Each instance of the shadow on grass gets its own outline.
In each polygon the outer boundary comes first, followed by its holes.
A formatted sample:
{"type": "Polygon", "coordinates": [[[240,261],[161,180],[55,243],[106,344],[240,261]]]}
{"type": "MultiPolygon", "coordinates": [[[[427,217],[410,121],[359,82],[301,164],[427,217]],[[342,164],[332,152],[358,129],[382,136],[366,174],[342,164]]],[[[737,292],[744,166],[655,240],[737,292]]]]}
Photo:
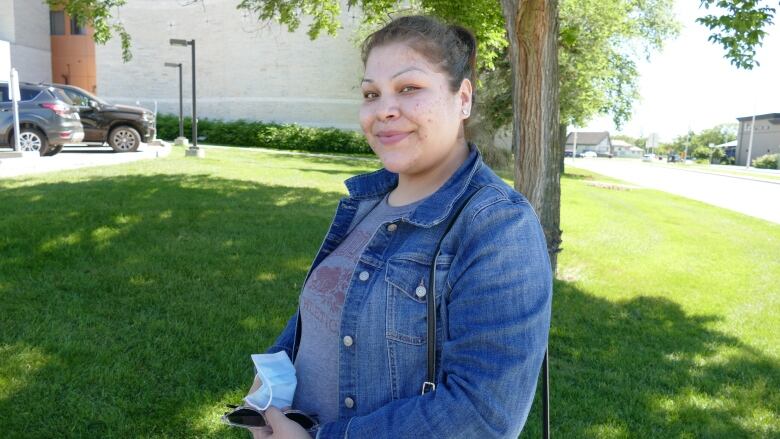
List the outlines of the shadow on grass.
{"type": "MultiPolygon", "coordinates": [[[[776,361],[743,344],[736,338],[711,329],[718,317],[686,315],[679,305],[664,298],[638,297],[626,301],[612,302],[595,297],[567,282],[556,281],[550,345],[551,401],[552,435],[565,438],[598,437],[688,437],[735,438],[776,437],[780,431],[767,429],[767,425],[777,421],[780,394],[775,391],[780,385],[780,368],[776,361]]],[[[539,395],[521,438],[534,438],[540,435],[540,400],[539,395]]]]}
{"type": "MultiPolygon", "coordinates": [[[[19,187],[0,181],[0,255],[0,429],[6,437],[44,438],[55,437],[246,437],[244,432],[227,429],[217,422],[225,404],[238,402],[251,382],[252,368],[249,355],[269,347],[295,308],[300,284],[325,232],[340,194],[197,175],[103,177],[74,183],[41,184],[19,187]]],[[[685,314],[677,304],[665,299],[642,297],[613,303],[578,289],[575,284],[557,281],[551,339],[552,431],[556,437],[776,437],[778,432],[765,427],[778,417],[780,372],[776,363],[730,336],[713,329],[716,317],[685,314]]],[[[539,436],[538,399],[522,437],[539,436]]]]}
{"type": "Polygon", "coordinates": [[[0,429],[5,437],[245,437],[245,433],[228,429],[217,423],[225,404],[238,402],[252,381],[252,366],[248,354],[262,352],[271,344],[295,309],[301,281],[324,235],[341,194],[308,189],[268,186],[240,180],[228,180],[202,175],[163,175],[98,178],[80,182],[24,186],[0,181],[0,215],[4,222],[0,237],[0,401],[0,429]]]}

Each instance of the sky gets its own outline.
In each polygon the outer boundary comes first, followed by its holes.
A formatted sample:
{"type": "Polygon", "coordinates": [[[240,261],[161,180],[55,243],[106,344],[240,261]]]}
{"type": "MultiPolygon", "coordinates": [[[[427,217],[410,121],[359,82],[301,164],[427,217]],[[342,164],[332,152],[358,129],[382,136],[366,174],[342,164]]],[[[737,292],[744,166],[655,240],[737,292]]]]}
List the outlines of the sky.
{"type": "Polygon", "coordinates": [[[780,7],[774,24],[767,28],[768,35],[764,39],[763,46],[757,50],[756,58],[761,65],[751,71],[737,69],[724,58],[725,50],[720,46],[707,40],[710,30],[694,21],[707,12],[699,8],[698,0],[677,0],[675,10],[682,29],[678,38],[667,42],[662,52],[653,54],[649,62],[642,61],[638,65],[640,76],[639,82],[641,98],[635,103],[632,119],[624,125],[620,131],[616,130],[609,117],[596,118],[584,127],[569,128],[581,131],[610,131],[611,135],[624,134],[634,137],[646,136],[656,132],[661,142],[670,141],[677,136],[686,134],[689,128],[696,132],[724,123],[737,123],[736,118],[754,114],[780,113],[780,7]]]}

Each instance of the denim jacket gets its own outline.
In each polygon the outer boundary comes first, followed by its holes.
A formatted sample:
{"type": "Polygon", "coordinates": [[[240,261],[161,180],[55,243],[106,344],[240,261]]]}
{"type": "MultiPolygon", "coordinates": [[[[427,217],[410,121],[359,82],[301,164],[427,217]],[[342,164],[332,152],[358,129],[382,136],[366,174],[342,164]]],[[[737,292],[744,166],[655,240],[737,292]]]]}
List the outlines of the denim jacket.
{"type": "MultiPolygon", "coordinates": [[[[442,187],[397,222],[382,225],[366,245],[347,288],[340,326],[338,420],[320,426],[317,438],[397,438],[420,437],[445,438],[517,438],[529,413],[549,331],[552,279],[545,238],[536,215],[526,199],[503,182],[482,162],[478,149],[471,144],[469,157],[442,187]],[[426,377],[427,354],[426,295],[435,294],[437,314],[436,337],[436,390],[420,394],[426,377]],[[433,254],[458,201],[476,192],[443,241],[436,269],[436,292],[426,291],[433,254]]],[[[350,231],[397,183],[397,175],[383,169],[346,180],[349,196],[340,201],[334,219],[308,274],[338,245],[350,231]]],[[[299,342],[301,321],[296,311],[268,353],[284,350],[294,360],[299,342]]]]}

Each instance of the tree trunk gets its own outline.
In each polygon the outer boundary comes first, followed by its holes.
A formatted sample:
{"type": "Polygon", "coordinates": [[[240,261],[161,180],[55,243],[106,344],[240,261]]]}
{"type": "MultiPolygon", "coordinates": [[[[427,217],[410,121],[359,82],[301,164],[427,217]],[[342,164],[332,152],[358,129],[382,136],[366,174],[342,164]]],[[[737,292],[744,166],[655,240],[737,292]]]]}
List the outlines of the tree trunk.
{"type": "Polygon", "coordinates": [[[558,0],[501,0],[502,8],[506,21],[513,78],[513,142],[518,152],[515,163],[515,188],[525,195],[539,216],[546,237],[553,274],[557,267],[557,256],[561,241],[560,218],[560,160],[563,153],[560,147],[559,125],[557,37],[558,33],[558,0]]]}

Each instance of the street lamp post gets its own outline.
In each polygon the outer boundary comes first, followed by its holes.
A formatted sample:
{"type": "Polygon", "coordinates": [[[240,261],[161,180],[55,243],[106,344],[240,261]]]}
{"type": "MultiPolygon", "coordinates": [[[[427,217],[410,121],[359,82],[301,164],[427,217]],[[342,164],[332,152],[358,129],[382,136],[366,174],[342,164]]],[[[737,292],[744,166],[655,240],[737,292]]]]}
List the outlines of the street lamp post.
{"type": "Polygon", "coordinates": [[[174,63],[166,62],[165,65],[167,67],[178,68],[179,82],[179,135],[175,142],[176,145],[186,145],[188,140],[184,137],[183,130],[183,92],[182,69],[182,63],[174,63]]]}
{"type": "Polygon", "coordinates": [[[169,41],[171,45],[178,46],[191,46],[192,60],[192,140],[192,146],[185,151],[185,156],[205,157],[205,151],[198,148],[197,125],[196,94],[196,68],[195,45],[195,40],[171,39],[169,41]]]}

